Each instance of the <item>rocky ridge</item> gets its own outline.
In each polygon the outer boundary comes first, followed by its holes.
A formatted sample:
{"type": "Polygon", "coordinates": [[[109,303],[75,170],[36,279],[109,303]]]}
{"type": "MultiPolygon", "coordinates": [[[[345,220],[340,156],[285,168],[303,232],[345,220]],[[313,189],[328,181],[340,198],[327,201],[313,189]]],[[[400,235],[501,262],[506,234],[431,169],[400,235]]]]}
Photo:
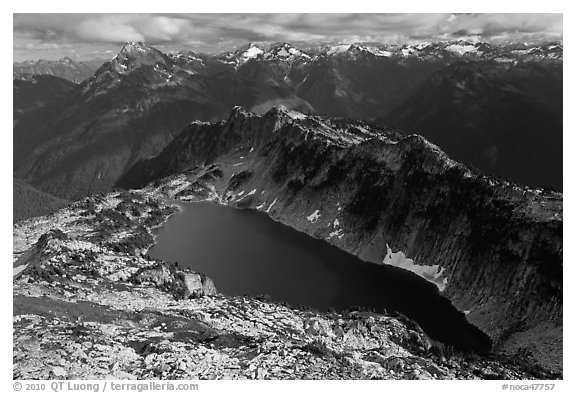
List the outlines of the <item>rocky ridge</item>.
{"type": "Polygon", "coordinates": [[[303,61],[313,61],[323,57],[340,56],[353,57],[366,56],[383,57],[403,61],[436,61],[443,62],[458,59],[481,60],[491,60],[501,63],[530,62],[561,62],[563,58],[563,42],[504,44],[499,45],[482,42],[471,42],[463,40],[448,40],[435,42],[425,42],[410,44],[369,44],[360,42],[331,45],[324,45],[318,48],[309,50],[308,52],[301,50],[288,43],[249,43],[240,47],[235,51],[221,55],[230,63],[241,64],[251,59],[266,60],[273,58],[282,58],[286,60],[293,60],[298,57],[303,61]]]}
{"type": "Polygon", "coordinates": [[[155,192],[135,191],[96,196],[74,204],[49,216],[31,219],[14,225],[14,295],[13,374],[15,379],[250,379],[445,379],[543,378],[552,376],[539,369],[529,369],[512,357],[482,358],[477,356],[445,353],[427,339],[419,327],[405,318],[364,312],[326,313],[297,309],[255,298],[222,296],[217,293],[211,280],[201,274],[145,257],[145,251],[153,242],[152,229],[176,211],[176,206],[157,198],[161,190],[155,192]]]}
{"type": "MultiPolygon", "coordinates": [[[[561,353],[562,321],[562,194],[519,186],[481,174],[449,158],[439,148],[417,135],[405,136],[362,122],[337,121],[315,116],[305,116],[284,108],[276,108],[261,117],[236,107],[226,122],[212,124],[194,123],[185,130],[158,156],[133,167],[118,185],[126,187],[141,187],[149,183],[148,192],[183,200],[212,200],[238,207],[259,210],[292,227],[322,239],[369,262],[388,263],[410,270],[433,282],[471,322],[490,335],[498,346],[524,332],[543,331],[538,327],[551,324],[554,334],[533,345],[553,346],[551,353],[561,353]]],[[[561,360],[555,355],[545,360],[552,369],[561,369],[561,360]]]]}

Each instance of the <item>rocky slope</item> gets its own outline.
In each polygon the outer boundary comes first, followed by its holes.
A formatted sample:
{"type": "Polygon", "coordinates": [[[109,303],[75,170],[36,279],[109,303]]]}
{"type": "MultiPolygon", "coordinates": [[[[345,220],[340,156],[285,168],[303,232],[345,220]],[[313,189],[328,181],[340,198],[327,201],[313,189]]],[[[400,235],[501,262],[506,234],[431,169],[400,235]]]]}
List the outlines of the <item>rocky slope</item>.
{"type": "Polygon", "coordinates": [[[556,376],[539,369],[527,367],[526,358],[505,356],[491,357],[445,353],[428,340],[420,328],[412,322],[399,316],[379,315],[366,312],[320,313],[246,297],[226,297],[218,294],[211,280],[199,273],[145,257],[145,251],[153,242],[152,230],[177,209],[157,198],[164,190],[156,189],[95,196],[74,204],[49,216],[32,219],[14,225],[13,376],[17,379],[371,379],[514,379],[547,378],[556,376]]]}
{"type": "Polygon", "coordinates": [[[498,347],[525,334],[538,335],[543,326],[552,326],[553,335],[542,335],[530,350],[537,351],[545,346],[549,356],[538,359],[555,371],[561,368],[562,304],[562,195],[515,185],[483,175],[448,158],[439,148],[417,135],[405,136],[361,122],[337,121],[314,116],[306,116],[285,108],[276,108],[261,116],[235,108],[226,122],[212,124],[196,123],[190,125],[158,156],[133,167],[117,184],[124,187],[142,187],[149,183],[163,195],[184,200],[210,199],[242,208],[257,209],[290,226],[327,241],[369,262],[392,264],[410,270],[434,283],[466,315],[468,320],[490,335],[498,347]]]}

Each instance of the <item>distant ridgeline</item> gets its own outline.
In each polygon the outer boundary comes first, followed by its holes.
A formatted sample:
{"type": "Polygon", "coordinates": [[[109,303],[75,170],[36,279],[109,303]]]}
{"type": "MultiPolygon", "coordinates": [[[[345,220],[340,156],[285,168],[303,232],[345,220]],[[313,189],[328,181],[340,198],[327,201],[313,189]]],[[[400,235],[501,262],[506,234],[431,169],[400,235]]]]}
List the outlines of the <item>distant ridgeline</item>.
{"type": "Polygon", "coordinates": [[[517,183],[562,189],[562,90],[563,46],[557,43],[527,46],[523,44],[502,46],[458,41],[415,45],[369,47],[361,44],[333,46],[307,52],[285,43],[262,46],[251,44],[229,53],[210,55],[188,51],[168,55],[144,43],[127,43],[113,59],[103,64],[88,77],[71,78],[55,71],[57,65],[72,70],[74,61],[64,59],[53,66],[46,63],[14,65],[14,170],[16,176],[25,179],[37,188],[66,199],[74,200],[91,194],[109,191],[122,175],[136,163],[157,154],[192,121],[219,121],[225,119],[232,106],[240,105],[260,115],[280,104],[303,113],[375,121],[400,128],[404,134],[418,133],[425,136],[455,158],[495,176],[502,176],[517,183]],[[39,73],[50,74],[52,79],[40,79],[39,73]],[[72,85],[61,77],[81,83],[72,85]]]}

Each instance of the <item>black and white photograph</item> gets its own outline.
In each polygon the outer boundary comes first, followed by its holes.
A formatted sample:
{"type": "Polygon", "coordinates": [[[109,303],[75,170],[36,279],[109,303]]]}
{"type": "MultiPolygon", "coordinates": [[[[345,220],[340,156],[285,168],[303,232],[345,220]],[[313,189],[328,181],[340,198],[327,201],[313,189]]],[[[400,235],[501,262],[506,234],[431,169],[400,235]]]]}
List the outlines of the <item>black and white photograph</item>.
{"type": "Polygon", "coordinates": [[[563,332],[563,13],[523,13],[519,2],[516,13],[330,13],[242,12],[180,13],[13,13],[13,119],[12,148],[12,379],[16,381],[111,380],[127,390],[122,380],[189,382],[183,390],[198,390],[204,380],[501,380],[494,391],[522,389],[512,381],[539,381],[537,390],[551,390],[564,379],[563,332]]]}

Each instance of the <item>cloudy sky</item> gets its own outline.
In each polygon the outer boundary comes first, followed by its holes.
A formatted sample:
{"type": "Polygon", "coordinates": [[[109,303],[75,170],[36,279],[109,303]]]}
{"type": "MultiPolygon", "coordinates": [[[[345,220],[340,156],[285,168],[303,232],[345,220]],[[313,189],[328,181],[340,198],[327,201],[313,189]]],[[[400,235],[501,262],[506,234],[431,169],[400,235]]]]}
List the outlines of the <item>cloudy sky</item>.
{"type": "Polygon", "coordinates": [[[267,42],[286,41],[296,43],[371,42],[402,43],[464,38],[472,41],[479,40],[492,42],[507,41],[537,41],[562,39],[563,23],[562,14],[317,14],[276,14],[13,14],[13,37],[14,61],[43,58],[56,59],[66,56],[82,58],[112,57],[125,41],[145,41],[166,51],[188,49],[214,53],[233,49],[248,42],[267,42]]]}

